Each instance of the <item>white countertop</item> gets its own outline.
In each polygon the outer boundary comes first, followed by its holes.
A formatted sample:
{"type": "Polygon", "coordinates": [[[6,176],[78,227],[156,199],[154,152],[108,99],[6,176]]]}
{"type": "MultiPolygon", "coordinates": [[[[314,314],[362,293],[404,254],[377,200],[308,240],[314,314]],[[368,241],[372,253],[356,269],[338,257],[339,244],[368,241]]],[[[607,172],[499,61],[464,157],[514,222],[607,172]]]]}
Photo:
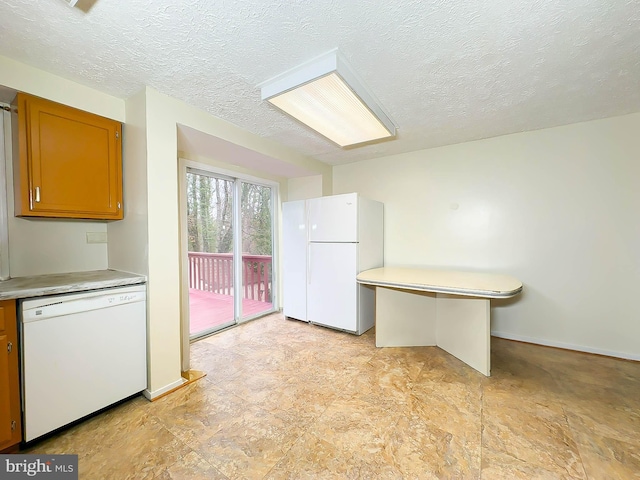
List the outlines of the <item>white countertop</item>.
{"type": "Polygon", "coordinates": [[[5,281],[0,281],[0,300],[6,300],[85,291],[106,288],[146,283],[146,276],[113,270],[90,271],[29,276],[12,278],[5,281]]]}
{"type": "Polygon", "coordinates": [[[519,294],[523,287],[521,282],[515,278],[507,275],[447,270],[439,270],[424,268],[383,267],[361,272],[357,277],[358,283],[378,286],[468,296],[475,296],[489,298],[508,298],[519,294]]]}

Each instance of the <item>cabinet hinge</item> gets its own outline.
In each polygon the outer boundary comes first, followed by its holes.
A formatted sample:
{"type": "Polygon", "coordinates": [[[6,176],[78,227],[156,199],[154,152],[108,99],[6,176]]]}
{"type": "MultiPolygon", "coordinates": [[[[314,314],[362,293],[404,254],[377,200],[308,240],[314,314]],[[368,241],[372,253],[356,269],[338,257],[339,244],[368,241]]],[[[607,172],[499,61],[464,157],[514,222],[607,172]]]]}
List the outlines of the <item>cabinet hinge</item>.
{"type": "Polygon", "coordinates": [[[15,431],[17,426],[17,424],[15,420],[12,420],[11,423],[11,431],[15,431]]]}
{"type": "Polygon", "coordinates": [[[12,351],[12,342],[8,342],[7,347],[8,354],[9,353],[13,352],[12,351]]]}

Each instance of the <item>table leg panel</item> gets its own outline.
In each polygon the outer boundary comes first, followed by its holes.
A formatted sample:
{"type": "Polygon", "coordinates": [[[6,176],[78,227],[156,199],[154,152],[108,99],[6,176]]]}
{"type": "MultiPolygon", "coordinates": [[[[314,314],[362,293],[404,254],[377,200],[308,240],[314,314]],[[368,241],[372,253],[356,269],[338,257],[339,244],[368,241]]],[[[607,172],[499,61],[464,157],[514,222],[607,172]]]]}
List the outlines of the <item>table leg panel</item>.
{"type": "Polygon", "coordinates": [[[437,319],[436,334],[436,342],[439,347],[466,363],[486,376],[490,376],[490,300],[484,298],[466,297],[438,294],[436,304],[437,319]]]}
{"type": "Polygon", "coordinates": [[[432,293],[401,290],[377,286],[376,291],[376,346],[383,347],[430,346],[436,346],[436,295],[432,293]]]}

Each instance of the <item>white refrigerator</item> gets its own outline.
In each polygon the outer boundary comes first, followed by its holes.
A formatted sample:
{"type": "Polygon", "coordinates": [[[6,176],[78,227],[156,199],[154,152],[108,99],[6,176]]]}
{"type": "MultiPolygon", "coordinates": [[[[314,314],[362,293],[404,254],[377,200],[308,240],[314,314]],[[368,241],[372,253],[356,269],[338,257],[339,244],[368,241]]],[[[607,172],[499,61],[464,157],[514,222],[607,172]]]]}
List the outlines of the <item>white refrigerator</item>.
{"type": "Polygon", "coordinates": [[[374,326],[375,292],[371,287],[356,284],[356,275],[362,271],[383,266],[383,203],[364,198],[355,193],[351,193],[283,203],[283,314],[288,317],[354,333],[360,335],[374,326]]]}

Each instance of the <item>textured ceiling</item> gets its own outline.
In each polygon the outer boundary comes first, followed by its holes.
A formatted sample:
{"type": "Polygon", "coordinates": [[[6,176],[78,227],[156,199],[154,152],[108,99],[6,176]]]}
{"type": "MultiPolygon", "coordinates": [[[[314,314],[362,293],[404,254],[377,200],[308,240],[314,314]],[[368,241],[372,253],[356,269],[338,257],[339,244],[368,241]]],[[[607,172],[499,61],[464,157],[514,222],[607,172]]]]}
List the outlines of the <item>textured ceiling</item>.
{"type": "Polygon", "coordinates": [[[61,0],[3,0],[0,4],[0,54],[125,99],[147,85],[251,131],[333,165],[402,152],[640,111],[640,0],[384,0],[279,0],[215,0],[80,0],[78,8],[71,8],[61,0]],[[337,46],[398,126],[398,140],[349,150],[342,150],[260,101],[259,83],[337,46]]]}

